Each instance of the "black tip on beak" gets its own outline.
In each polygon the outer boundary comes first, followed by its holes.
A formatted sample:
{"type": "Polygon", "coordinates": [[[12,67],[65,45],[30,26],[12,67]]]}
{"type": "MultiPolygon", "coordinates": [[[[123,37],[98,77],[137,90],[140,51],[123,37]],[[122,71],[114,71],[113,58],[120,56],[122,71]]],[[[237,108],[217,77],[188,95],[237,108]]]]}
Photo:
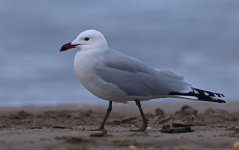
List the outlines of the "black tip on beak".
{"type": "Polygon", "coordinates": [[[60,52],[68,50],[72,48],[75,48],[77,45],[70,44],[72,43],[70,42],[65,44],[61,47],[60,52]]]}

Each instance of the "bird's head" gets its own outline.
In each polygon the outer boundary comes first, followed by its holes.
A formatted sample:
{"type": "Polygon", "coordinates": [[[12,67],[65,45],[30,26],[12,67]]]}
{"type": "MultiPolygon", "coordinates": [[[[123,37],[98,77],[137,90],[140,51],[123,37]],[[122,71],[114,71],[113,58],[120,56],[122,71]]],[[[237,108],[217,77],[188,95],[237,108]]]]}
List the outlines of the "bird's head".
{"type": "Polygon", "coordinates": [[[65,51],[72,48],[76,48],[81,51],[95,50],[100,49],[107,49],[108,47],[107,42],[104,36],[101,32],[94,30],[86,30],[78,35],[76,39],[71,42],[65,44],[61,47],[60,52],[65,51]]]}

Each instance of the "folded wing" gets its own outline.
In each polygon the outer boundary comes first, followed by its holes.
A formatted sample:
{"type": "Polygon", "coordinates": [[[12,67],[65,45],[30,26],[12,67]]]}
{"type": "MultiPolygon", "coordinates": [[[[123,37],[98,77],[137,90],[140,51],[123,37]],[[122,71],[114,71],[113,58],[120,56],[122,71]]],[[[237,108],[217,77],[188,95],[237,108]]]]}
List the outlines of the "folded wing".
{"type": "Polygon", "coordinates": [[[125,55],[113,50],[107,51],[100,56],[102,60],[102,63],[95,66],[96,73],[106,82],[111,83],[117,86],[129,96],[141,97],[147,99],[160,97],[164,97],[170,93],[175,91],[180,92],[186,92],[190,91],[190,84],[186,83],[182,77],[168,71],[161,71],[153,68],[134,58],[125,55]]]}

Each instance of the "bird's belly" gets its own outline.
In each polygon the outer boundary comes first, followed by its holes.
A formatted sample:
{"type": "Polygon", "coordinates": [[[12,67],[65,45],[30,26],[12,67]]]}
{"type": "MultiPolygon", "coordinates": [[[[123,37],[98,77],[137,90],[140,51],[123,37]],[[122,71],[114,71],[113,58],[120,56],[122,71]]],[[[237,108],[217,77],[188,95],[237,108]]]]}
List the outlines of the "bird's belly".
{"type": "Polygon", "coordinates": [[[86,79],[82,80],[81,79],[81,83],[92,93],[96,96],[103,99],[107,100],[116,101],[127,101],[128,99],[128,98],[124,92],[119,89],[119,88],[114,85],[110,83],[108,83],[104,81],[98,77],[94,77],[92,78],[90,77],[89,79],[85,80],[86,79]]]}
{"type": "Polygon", "coordinates": [[[92,71],[88,71],[84,70],[86,71],[82,71],[78,74],[77,75],[84,87],[90,91],[93,94],[98,97],[102,99],[107,100],[118,102],[122,102],[124,103],[127,101],[131,100],[123,91],[113,84],[111,83],[106,82],[103,80],[98,76],[92,73],[92,71]]]}

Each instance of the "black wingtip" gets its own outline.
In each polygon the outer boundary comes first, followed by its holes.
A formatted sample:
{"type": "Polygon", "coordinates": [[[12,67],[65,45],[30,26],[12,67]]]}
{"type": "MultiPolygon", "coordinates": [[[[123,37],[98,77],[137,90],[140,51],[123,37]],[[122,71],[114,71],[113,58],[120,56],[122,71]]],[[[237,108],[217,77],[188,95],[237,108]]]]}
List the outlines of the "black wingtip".
{"type": "Polygon", "coordinates": [[[226,103],[226,101],[220,99],[216,100],[219,102],[217,103],[226,103]]]}
{"type": "Polygon", "coordinates": [[[226,103],[226,101],[219,99],[199,99],[197,100],[204,101],[212,102],[219,103],[226,103]]]}
{"type": "Polygon", "coordinates": [[[195,88],[192,88],[192,91],[187,93],[171,92],[168,94],[171,95],[188,96],[192,96],[197,98],[197,99],[201,101],[205,101],[219,103],[225,103],[227,102],[221,99],[218,99],[216,98],[225,97],[223,94],[217,93],[212,92],[199,89],[195,88]]]}

